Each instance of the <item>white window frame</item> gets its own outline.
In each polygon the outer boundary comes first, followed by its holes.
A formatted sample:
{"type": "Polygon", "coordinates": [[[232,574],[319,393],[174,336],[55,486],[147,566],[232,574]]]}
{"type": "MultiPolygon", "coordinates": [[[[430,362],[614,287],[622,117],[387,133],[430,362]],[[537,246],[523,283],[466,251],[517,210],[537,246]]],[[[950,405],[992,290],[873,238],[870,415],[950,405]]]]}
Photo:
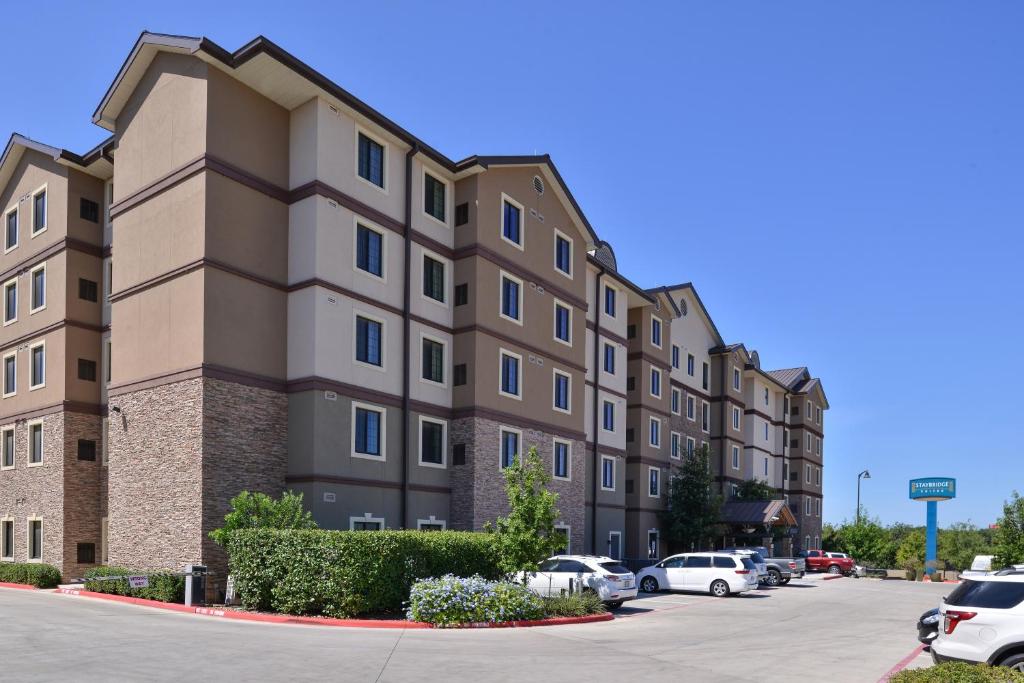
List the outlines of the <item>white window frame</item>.
{"type": "Polygon", "coordinates": [[[711,422],[710,405],[707,401],[702,399],[701,402],[701,409],[702,413],[701,422],[702,424],[701,429],[703,433],[711,434],[711,422]],[[704,417],[706,411],[707,415],[706,428],[704,417]]]}
{"type": "Polygon", "coordinates": [[[695,377],[696,359],[694,354],[687,353],[687,361],[686,374],[691,377],[695,377]]]}
{"type": "Polygon", "coordinates": [[[620,294],[620,288],[606,282],[602,291],[602,299],[600,303],[600,313],[605,316],[613,320],[618,320],[618,312],[621,308],[619,304],[620,294]],[[615,306],[614,304],[615,314],[613,315],[608,314],[606,306],[607,299],[607,295],[604,290],[608,290],[608,289],[612,290],[614,293],[615,306]]]}
{"type": "Polygon", "coordinates": [[[682,415],[682,393],[678,388],[672,387],[670,395],[670,409],[673,415],[682,415]]]}
{"type": "Polygon", "coordinates": [[[601,368],[603,373],[609,376],[615,376],[617,373],[618,361],[617,357],[618,345],[603,340],[602,345],[601,368]],[[605,356],[607,349],[612,349],[613,368],[613,372],[608,372],[606,367],[605,356]]]}
{"type": "Polygon", "coordinates": [[[0,426],[0,470],[11,470],[16,469],[17,451],[17,445],[16,424],[12,423],[6,425],[0,426]],[[10,430],[13,434],[12,444],[11,465],[7,466],[3,465],[3,455],[2,451],[4,443],[3,433],[10,430]]]}
{"type": "Polygon", "coordinates": [[[622,545],[622,531],[608,531],[608,541],[609,555],[613,559],[620,560],[621,558],[623,548],[622,545]],[[619,552],[615,553],[621,556],[617,558],[609,552],[612,545],[612,536],[616,537],[615,546],[619,552]]]}
{"type": "Polygon", "coordinates": [[[373,314],[363,309],[353,308],[352,315],[352,330],[353,352],[352,360],[355,365],[381,372],[386,372],[387,368],[387,321],[384,317],[373,314]],[[378,323],[381,325],[381,334],[380,345],[381,363],[379,366],[358,359],[358,320],[359,316],[378,323]]]}
{"type": "Polygon", "coordinates": [[[420,335],[419,354],[420,366],[418,375],[420,382],[430,386],[444,388],[448,388],[449,366],[449,357],[448,342],[444,339],[421,331],[420,335]],[[423,340],[428,340],[442,345],[442,382],[437,382],[423,377],[423,340]]]}
{"type": "Polygon", "coordinates": [[[44,388],[46,385],[46,367],[47,363],[46,356],[46,340],[42,340],[29,346],[28,350],[29,366],[29,381],[30,383],[29,390],[33,391],[44,388]],[[32,380],[32,370],[34,366],[33,357],[34,349],[41,347],[43,350],[43,381],[40,383],[35,385],[31,384],[32,380]]]}
{"type": "Polygon", "coordinates": [[[357,214],[353,218],[352,241],[352,265],[353,271],[372,280],[384,283],[388,283],[388,231],[377,224],[357,214]],[[380,276],[359,267],[358,262],[358,238],[360,225],[379,234],[381,238],[381,272],[380,276]]]}
{"type": "Polygon", "coordinates": [[[821,424],[823,419],[823,410],[819,407],[815,407],[815,420],[816,424],[821,424]]]}
{"type": "Polygon", "coordinates": [[[17,376],[18,372],[17,367],[17,351],[15,350],[2,356],[2,360],[3,366],[0,370],[0,380],[4,383],[0,387],[0,391],[6,388],[6,370],[7,366],[6,359],[13,357],[14,359],[14,383],[13,381],[14,390],[9,393],[4,391],[2,394],[2,398],[8,398],[17,395],[17,376]]]}
{"type": "Polygon", "coordinates": [[[523,356],[499,346],[498,381],[498,395],[521,401],[524,389],[524,379],[523,356]],[[502,384],[503,358],[506,355],[518,359],[517,369],[517,387],[520,393],[516,394],[509,393],[503,390],[502,384]]]}
{"type": "Polygon", "coordinates": [[[732,429],[735,431],[741,431],[742,427],[742,417],[740,409],[736,406],[732,406],[732,429]]]}
{"type": "Polygon", "coordinates": [[[649,331],[650,342],[652,346],[659,349],[663,348],[665,328],[664,327],[664,322],[657,316],[652,315],[650,320],[649,331]],[[654,330],[656,321],[657,322],[659,331],[659,343],[654,343],[654,330]]]}
{"type": "Polygon", "coordinates": [[[615,424],[616,420],[615,409],[615,402],[607,399],[602,399],[602,403],[601,408],[602,412],[601,419],[602,431],[608,433],[615,433],[615,424]],[[605,404],[612,405],[612,429],[610,430],[606,428],[604,419],[605,413],[605,404]]]}
{"type": "Polygon", "coordinates": [[[371,513],[367,512],[362,516],[349,516],[350,526],[349,531],[354,531],[355,523],[362,522],[378,523],[379,525],[378,531],[385,530],[386,526],[385,527],[386,522],[384,517],[374,517],[371,513]]]}
{"type": "Polygon", "coordinates": [[[516,461],[522,462],[524,446],[523,437],[523,431],[517,428],[505,426],[499,426],[498,455],[497,463],[499,473],[506,469],[503,465],[503,450],[504,440],[503,435],[506,433],[514,433],[518,436],[517,441],[517,452],[515,455],[516,461]]]}
{"type": "Polygon", "coordinates": [[[662,391],[663,377],[660,369],[653,366],[651,366],[649,376],[649,395],[660,400],[662,396],[662,391]],[[653,380],[656,376],[658,379],[657,383],[658,393],[654,392],[655,381],[653,380]]]}
{"type": "Polygon", "coordinates": [[[815,437],[815,451],[816,455],[821,456],[822,454],[822,441],[820,437],[815,437]]]}
{"type": "Polygon", "coordinates": [[[552,368],[552,408],[554,411],[568,415],[572,415],[572,374],[556,368],[552,368]],[[556,395],[555,388],[556,384],[555,379],[558,375],[567,378],[567,397],[568,407],[564,409],[559,407],[555,403],[556,395]]]}
{"type": "Polygon", "coordinates": [[[27,563],[42,563],[44,558],[45,536],[45,528],[43,524],[44,520],[41,516],[30,516],[26,518],[26,543],[25,550],[27,563]],[[32,523],[37,521],[40,523],[40,537],[39,558],[31,558],[32,542],[32,523]]]}
{"type": "Polygon", "coordinates": [[[693,437],[687,436],[686,439],[686,452],[688,456],[691,454],[696,452],[696,441],[693,437]]]}
{"type": "Polygon", "coordinates": [[[32,192],[30,200],[30,238],[31,240],[47,231],[49,219],[49,196],[46,183],[32,192]],[[46,215],[44,216],[43,227],[37,231],[35,229],[35,200],[38,195],[45,192],[46,194],[46,205],[44,210],[46,215]]]}
{"type": "Polygon", "coordinates": [[[385,195],[389,195],[389,188],[388,175],[390,163],[390,144],[382,137],[357,124],[354,128],[354,175],[358,182],[361,182],[381,193],[385,195]],[[382,146],[382,178],[383,186],[379,186],[369,180],[362,177],[359,172],[359,135],[362,134],[382,146]]]}
{"type": "Polygon", "coordinates": [[[600,481],[600,489],[603,491],[616,491],[617,470],[616,457],[601,454],[601,469],[599,473],[600,481]],[[604,476],[604,465],[605,461],[611,461],[611,471],[612,487],[605,487],[604,476]]]}
{"type": "Polygon", "coordinates": [[[685,395],[686,405],[686,416],[689,421],[696,421],[696,400],[694,396],[688,393],[685,395]]]}
{"type": "Polygon", "coordinates": [[[447,530],[447,524],[446,520],[440,520],[436,519],[435,515],[430,515],[429,519],[417,519],[417,530],[422,530],[423,526],[428,525],[440,525],[442,528],[442,530],[447,530]]]}
{"type": "Polygon", "coordinates": [[[681,349],[677,344],[672,344],[670,354],[670,364],[673,369],[681,369],[681,356],[682,354],[681,349]]]}
{"type": "Polygon", "coordinates": [[[805,539],[805,549],[807,549],[811,548],[811,537],[810,535],[806,535],[804,541],[805,539]]]}
{"type": "Polygon", "coordinates": [[[810,497],[805,497],[805,516],[812,516],[812,503],[810,497]]]}
{"type": "Polygon", "coordinates": [[[769,424],[767,421],[763,421],[763,428],[764,438],[767,442],[769,439],[769,424]]]}
{"type": "Polygon", "coordinates": [[[736,445],[731,445],[731,453],[732,459],[731,461],[732,469],[737,470],[737,471],[741,469],[741,460],[740,447],[736,445]]]}
{"type": "Polygon", "coordinates": [[[523,307],[524,297],[524,284],[523,280],[503,270],[499,270],[498,307],[499,318],[509,321],[523,327],[523,320],[525,312],[523,307]],[[518,319],[505,315],[503,311],[503,294],[504,292],[503,283],[504,278],[518,283],[517,310],[519,314],[518,319]]]}
{"type": "Polygon", "coordinates": [[[570,440],[558,437],[552,437],[552,479],[560,481],[572,481],[572,441],[570,440]],[[566,466],[567,476],[563,477],[557,475],[555,466],[556,462],[556,444],[562,444],[567,446],[567,459],[566,466]]]}
{"type": "Polygon", "coordinates": [[[815,468],[815,485],[820,487],[821,483],[821,468],[815,468]]]}
{"type": "Polygon", "coordinates": [[[815,514],[816,518],[821,516],[821,498],[814,498],[814,502],[815,514]]]}
{"type": "Polygon", "coordinates": [[[805,433],[805,451],[810,454],[812,447],[812,435],[809,433],[805,433]]]}
{"type": "Polygon", "coordinates": [[[421,255],[420,262],[420,297],[425,301],[444,309],[450,309],[452,304],[453,292],[451,281],[454,266],[452,261],[429,249],[420,246],[421,255]],[[423,292],[422,284],[425,264],[424,259],[428,257],[442,264],[444,269],[444,274],[442,287],[443,291],[444,301],[439,301],[423,292]]]}
{"type": "Polygon", "coordinates": [[[671,431],[670,434],[670,457],[673,459],[680,459],[682,454],[682,440],[680,432],[671,431]]]}
{"type": "Polygon", "coordinates": [[[806,402],[806,417],[807,421],[811,421],[813,413],[813,405],[812,401],[808,399],[806,402]]]}
{"type": "Polygon", "coordinates": [[[661,480],[660,475],[661,471],[659,467],[653,466],[648,466],[647,491],[647,497],[652,498],[660,498],[661,494],[661,480]],[[651,475],[653,471],[655,475],[656,492],[652,494],[651,491],[651,475]]]}
{"type": "Polygon", "coordinates": [[[13,284],[15,291],[15,304],[14,317],[10,319],[4,318],[3,327],[17,322],[18,318],[18,311],[20,304],[20,295],[18,277],[16,276],[3,283],[3,297],[4,315],[6,316],[6,299],[8,287],[13,284]]]}
{"type": "Polygon", "coordinates": [[[447,469],[447,456],[448,422],[442,419],[424,415],[420,415],[418,422],[418,465],[425,467],[439,469],[447,469]],[[434,463],[423,461],[423,436],[422,431],[424,422],[427,422],[442,426],[442,433],[441,454],[442,458],[441,463],[434,463]]]}
{"type": "Polygon", "coordinates": [[[436,224],[441,225],[447,228],[451,227],[450,221],[452,217],[452,211],[449,209],[453,201],[453,190],[451,182],[443,178],[436,172],[430,169],[426,165],[421,167],[422,172],[420,192],[421,196],[421,208],[424,216],[436,224]],[[441,221],[427,211],[425,199],[425,188],[427,175],[444,185],[445,189],[444,196],[444,210],[445,220],[441,221]]]}
{"type": "Polygon", "coordinates": [[[566,540],[565,549],[565,554],[571,554],[571,525],[563,523],[556,523],[553,528],[554,528],[556,532],[564,531],[566,540]]]}
{"type": "Polygon", "coordinates": [[[732,366],[733,375],[732,380],[732,388],[736,391],[742,391],[742,374],[739,368],[736,365],[732,366]]]}
{"type": "Polygon", "coordinates": [[[810,485],[812,480],[812,466],[809,464],[805,464],[805,483],[810,485]]]}
{"type": "Polygon", "coordinates": [[[46,309],[47,305],[46,282],[47,278],[46,269],[46,264],[45,262],[33,268],[29,272],[29,296],[30,316],[46,309]],[[31,308],[34,296],[34,274],[39,271],[43,271],[43,301],[42,305],[36,308],[31,308]]]}
{"type": "Polygon", "coordinates": [[[11,538],[11,555],[2,555],[2,552],[6,539],[4,532],[7,522],[11,522],[11,535],[16,534],[15,527],[16,521],[12,516],[8,516],[0,518],[0,561],[9,562],[14,562],[14,538],[11,538]]]}
{"type": "Polygon", "coordinates": [[[19,246],[20,242],[20,216],[19,205],[15,204],[3,213],[4,221],[3,225],[4,235],[4,254],[11,252],[19,246]],[[15,242],[12,247],[6,244],[7,234],[7,222],[8,216],[13,213],[15,214],[15,222],[16,226],[15,235],[15,242]]]}
{"type": "Polygon", "coordinates": [[[553,297],[552,320],[553,324],[552,333],[552,337],[555,342],[567,346],[571,348],[573,344],[573,307],[558,299],[553,297]],[[569,337],[568,341],[560,339],[557,335],[557,316],[559,307],[568,311],[568,333],[569,337]]]}
{"type": "Polygon", "coordinates": [[[352,401],[351,407],[350,438],[350,453],[351,457],[369,460],[375,462],[386,462],[386,456],[387,412],[386,407],[378,405],[357,401],[352,401]],[[374,411],[380,413],[380,432],[379,436],[380,444],[380,456],[364,453],[360,453],[356,451],[356,412],[357,408],[374,411]]]}
{"type": "Polygon", "coordinates": [[[660,439],[662,423],[660,418],[650,416],[648,426],[649,446],[655,448],[660,448],[661,443],[660,439]],[[657,436],[657,443],[651,438],[655,435],[655,431],[651,428],[656,424],[657,426],[656,434],[657,436]]]}
{"type": "Polygon", "coordinates": [[[508,244],[521,251],[525,251],[526,223],[526,211],[524,206],[506,193],[502,192],[499,204],[499,237],[504,243],[508,244]],[[519,209],[520,221],[519,232],[520,240],[519,244],[505,237],[504,222],[505,215],[504,210],[504,205],[506,201],[519,209]]]}
{"type": "Polygon", "coordinates": [[[574,279],[573,267],[574,245],[574,240],[569,236],[555,228],[553,231],[553,266],[555,271],[570,280],[574,279]],[[567,273],[558,267],[558,251],[557,246],[559,237],[565,240],[569,243],[569,272],[567,273]]]}

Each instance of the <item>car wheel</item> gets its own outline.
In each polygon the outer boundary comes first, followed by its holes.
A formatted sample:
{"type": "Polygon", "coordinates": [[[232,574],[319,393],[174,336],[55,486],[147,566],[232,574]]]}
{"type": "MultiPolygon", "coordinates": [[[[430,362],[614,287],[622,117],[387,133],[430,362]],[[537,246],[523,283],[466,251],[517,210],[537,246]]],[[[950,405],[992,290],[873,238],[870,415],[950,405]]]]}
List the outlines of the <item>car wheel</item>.
{"type": "Polygon", "coordinates": [[[640,584],[640,588],[643,592],[650,593],[654,593],[659,591],[659,585],[657,581],[654,577],[648,576],[643,578],[640,584]]]}
{"type": "Polygon", "coordinates": [[[607,603],[607,607],[611,610],[616,610],[620,608],[623,604],[623,600],[617,600],[619,601],[614,601],[607,603]]]}
{"type": "Polygon", "coordinates": [[[837,565],[832,565],[827,568],[827,573],[831,575],[840,575],[842,572],[841,568],[837,565]]]}
{"type": "Polygon", "coordinates": [[[781,584],[779,585],[785,585],[789,583],[791,579],[789,578],[782,578],[779,583],[781,584]]]}
{"type": "Polygon", "coordinates": [[[1002,660],[999,664],[1001,666],[1006,667],[1014,671],[1024,672],[1024,653],[1012,655],[1002,660]]]}
{"type": "Polygon", "coordinates": [[[710,587],[710,594],[716,597],[726,597],[729,595],[730,591],[728,584],[722,580],[715,580],[710,587]]]}
{"type": "Polygon", "coordinates": [[[765,580],[765,584],[769,586],[779,586],[782,580],[781,577],[781,573],[777,570],[773,569],[769,569],[768,574],[765,580]]]}

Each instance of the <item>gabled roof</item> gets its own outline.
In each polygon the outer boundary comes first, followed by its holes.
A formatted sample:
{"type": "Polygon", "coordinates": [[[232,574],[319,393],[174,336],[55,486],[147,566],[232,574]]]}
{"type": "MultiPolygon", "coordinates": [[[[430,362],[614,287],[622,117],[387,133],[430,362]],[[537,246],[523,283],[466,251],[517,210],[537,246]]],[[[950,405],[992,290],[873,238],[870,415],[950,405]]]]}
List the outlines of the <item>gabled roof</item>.
{"type": "Polygon", "coordinates": [[[796,526],[796,520],[784,500],[761,501],[731,500],[724,503],[721,508],[720,519],[727,524],[740,525],[761,526],[767,524],[774,526],[796,526]]]}
{"type": "Polygon", "coordinates": [[[812,377],[806,367],[793,368],[769,371],[765,373],[775,379],[792,393],[797,394],[806,394],[816,391],[820,394],[823,405],[826,409],[830,407],[820,379],[812,377]]]}
{"type": "Polygon", "coordinates": [[[690,292],[697,304],[700,313],[718,345],[723,345],[724,341],[719,331],[692,282],[685,282],[674,285],[670,285],[653,288],[646,290],[652,295],[656,295],[661,293],[665,293],[679,316],[681,312],[675,300],[671,295],[685,290],[690,292]]]}
{"type": "MultiPolygon", "coordinates": [[[[76,167],[86,172],[95,174],[99,171],[98,166],[110,164],[111,160],[110,154],[113,138],[108,138],[95,147],[84,154],[78,154],[34,140],[18,133],[13,133],[9,139],[0,158],[0,188],[4,188],[9,181],[15,167],[26,150],[31,150],[50,157],[55,161],[62,164],[76,167]]],[[[101,171],[99,175],[104,175],[101,171]]]]}

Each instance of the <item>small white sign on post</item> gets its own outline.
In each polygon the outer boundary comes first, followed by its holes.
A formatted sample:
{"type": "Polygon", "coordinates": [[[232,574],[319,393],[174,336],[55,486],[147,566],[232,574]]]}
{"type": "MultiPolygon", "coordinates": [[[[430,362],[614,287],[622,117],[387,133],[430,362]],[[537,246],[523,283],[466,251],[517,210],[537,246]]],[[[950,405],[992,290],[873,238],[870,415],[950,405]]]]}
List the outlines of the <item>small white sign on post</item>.
{"type": "Polygon", "coordinates": [[[225,594],[225,605],[231,605],[235,603],[235,582],[233,576],[229,575],[227,579],[225,594]]]}
{"type": "Polygon", "coordinates": [[[132,588],[148,588],[149,586],[148,576],[129,576],[128,578],[129,586],[132,588]]]}

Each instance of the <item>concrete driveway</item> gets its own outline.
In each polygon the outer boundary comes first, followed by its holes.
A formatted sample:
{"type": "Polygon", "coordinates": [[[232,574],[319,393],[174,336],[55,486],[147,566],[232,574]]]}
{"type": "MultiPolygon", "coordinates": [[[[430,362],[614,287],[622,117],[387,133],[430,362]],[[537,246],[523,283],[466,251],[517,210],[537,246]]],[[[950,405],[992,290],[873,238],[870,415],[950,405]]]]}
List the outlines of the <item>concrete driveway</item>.
{"type": "Polygon", "coordinates": [[[0,589],[3,654],[0,678],[19,681],[280,680],[408,681],[434,679],[448,681],[617,681],[688,680],[704,683],[793,681],[819,670],[831,683],[876,681],[915,649],[915,619],[948,592],[951,586],[849,579],[831,581],[807,580],[731,598],[665,593],[643,597],[623,608],[614,622],[558,627],[434,631],[412,630],[369,630],[238,622],[43,592],[0,589]]]}

